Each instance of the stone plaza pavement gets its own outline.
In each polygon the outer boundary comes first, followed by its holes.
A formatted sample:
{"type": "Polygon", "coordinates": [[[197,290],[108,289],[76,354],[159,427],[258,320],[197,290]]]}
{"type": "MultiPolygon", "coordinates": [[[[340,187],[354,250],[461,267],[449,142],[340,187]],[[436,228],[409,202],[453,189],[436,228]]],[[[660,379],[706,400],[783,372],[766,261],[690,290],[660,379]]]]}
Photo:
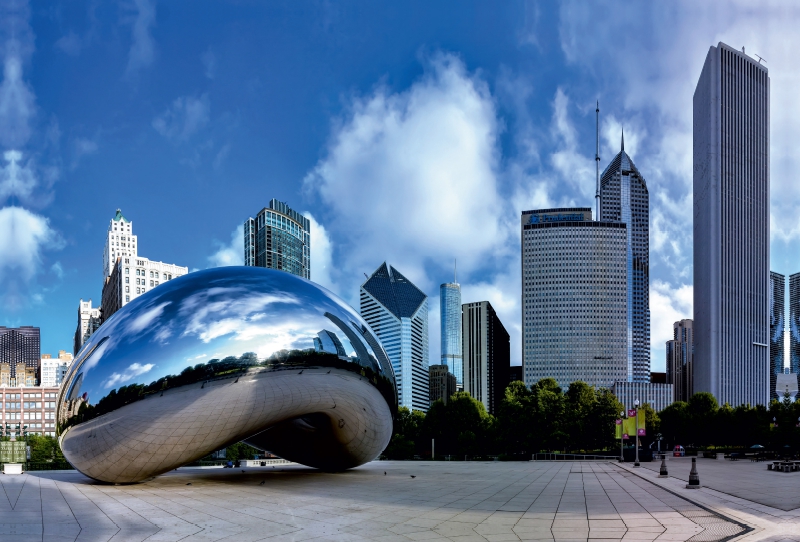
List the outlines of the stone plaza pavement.
{"type": "Polygon", "coordinates": [[[377,461],[344,473],[329,474],[298,466],[239,469],[179,469],[142,484],[114,486],[98,484],[74,472],[33,473],[22,475],[0,475],[0,542],[43,540],[58,541],[286,540],[355,541],[372,540],[395,541],[431,540],[472,541],[546,540],[721,541],[736,537],[765,539],[771,536],[761,524],[765,511],[724,495],[722,499],[708,490],[684,490],[685,483],[675,478],[659,480],[654,471],[604,462],[401,462],[377,461]]]}

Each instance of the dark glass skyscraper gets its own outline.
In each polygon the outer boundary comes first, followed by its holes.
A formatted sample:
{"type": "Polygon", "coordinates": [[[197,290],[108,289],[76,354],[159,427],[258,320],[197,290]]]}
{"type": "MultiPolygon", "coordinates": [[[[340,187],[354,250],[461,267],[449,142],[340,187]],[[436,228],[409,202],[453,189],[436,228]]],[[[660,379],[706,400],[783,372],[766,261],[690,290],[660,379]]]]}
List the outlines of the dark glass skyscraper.
{"type": "Polygon", "coordinates": [[[261,210],[255,218],[248,218],[244,224],[244,265],[255,266],[282,270],[310,280],[310,220],[292,209],[284,203],[272,198],[267,207],[261,210]]]}
{"type": "Polygon", "coordinates": [[[429,389],[428,298],[424,293],[394,268],[384,262],[360,287],[360,303],[361,315],[367,322],[380,340],[392,364],[396,379],[399,405],[412,409],[427,411],[430,402],[429,389]]]}
{"type": "Polygon", "coordinates": [[[770,384],[771,398],[780,399],[779,395],[776,390],[777,375],[784,373],[784,332],[785,306],[784,302],[785,296],[785,276],[774,272],[770,272],[769,306],[770,310],[769,318],[770,328],[770,384]]]}
{"type": "Polygon", "coordinates": [[[674,401],[688,401],[694,393],[693,376],[694,343],[693,332],[693,320],[685,319],[674,323],[674,335],[672,340],[666,342],[666,383],[673,385],[674,393],[674,401]]]}
{"type": "Polygon", "coordinates": [[[650,382],[650,320],[649,297],[649,193],[644,179],[624,149],[624,135],[620,151],[605,169],[600,178],[600,221],[612,222],[623,222],[627,225],[626,262],[628,297],[627,303],[628,365],[628,381],[643,382],[650,382]]]}
{"type": "Polygon", "coordinates": [[[456,282],[440,284],[441,344],[441,364],[448,366],[451,373],[455,375],[458,387],[463,387],[463,377],[464,379],[462,348],[462,318],[460,285],[456,282]]]}
{"type": "Polygon", "coordinates": [[[742,52],[721,43],[709,49],[693,98],[693,217],[695,361],[695,392],[711,392],[720,404],[728,403],[734,407],[744,404],[768,404],[770,396],[769,277],[770,245],[769,128],[769,79],[767,67],[742,52]]]}
{"type": "Polygon", "coordinates": [[[39,327],[23,326],[16,328],[8,328],[0,325],[0,386],[34,386],[38,384],[39,372],[41,361],[40,332],[39,327]]]}

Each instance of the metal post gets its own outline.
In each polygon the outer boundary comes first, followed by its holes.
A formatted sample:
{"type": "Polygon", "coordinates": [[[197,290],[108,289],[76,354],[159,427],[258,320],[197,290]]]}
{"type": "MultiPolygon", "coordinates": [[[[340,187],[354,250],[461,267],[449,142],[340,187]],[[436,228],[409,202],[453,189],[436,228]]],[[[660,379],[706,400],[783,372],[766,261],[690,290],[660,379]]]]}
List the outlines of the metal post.
{"type": "Polygon", "coordinates": [[[659,478],[667,478],[668,476],[668,472],[666,464],[666,454],[664,454],[660,457],[662,457],[662,461],[660,469],[659,478]]]}
{"type": "Polygon", "coordinates": [[[685,488],[692,489],[699,489],[700,487],[699,475],[697,471],[696,462],[696,458],[692,457],[692,465],[689,477],[689,482],[685,488]]]}
{"type": "Polygon", "coordinates": [[[433,460],[435,456],[434,451],[435,453],[435,439],[432,438],[432,455],[431,459],[433,460]]]}
{"type": "Polygon", "coordinates": [[[623,420],[623,424],[620,430],[620,456],[619,460],[620,462],[624,462],[624,437],[623,439],[624,431],[624,426],[625,412],[621,412],[620,415],[621,419],[623,420]]]}
{"type": "Polygon", "coordinates": [[[634,403],[635,409],[635,419],[636,435],[635,448],[636,446],[635,455],[635,460],[634,467],[640,467],[639,456],[639,437],[638,430],[639,432],[638,423],[638,414],[639,402],[637,399],[634,403]]]}

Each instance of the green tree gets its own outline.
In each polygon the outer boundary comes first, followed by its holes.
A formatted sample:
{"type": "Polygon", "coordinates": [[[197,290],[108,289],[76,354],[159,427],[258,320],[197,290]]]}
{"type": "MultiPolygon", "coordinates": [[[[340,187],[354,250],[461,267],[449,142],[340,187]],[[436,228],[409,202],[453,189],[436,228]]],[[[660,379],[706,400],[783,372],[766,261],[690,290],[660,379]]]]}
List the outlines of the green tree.
{"type": "Polygon", "coordinates": [[[619,443],[615,437],[615,421],[624,407],[608,389],[602,388],[596,391],[596,399],[594,407],[588,414],[584,425],[587,439],[587,449],[594,450],[606,450],[617,447],[619,443]]]}
{"type": "Polygon", "coordinates": [[[254,459],[255,455],[259,454],[258,450],[244,443],[241,442],[233,444],[226,447],[226,460],[233,461],[249,459],[254,459]]]}
{"type": "Polygon", "coordinates": [[[440,399],[433,403],[425,417],[425,433],[435,440],[437,453],[460,456],[465,455],[480,455],[488,453],[490,441],[489,437],[493,427],[493,417],[487,413],[482,403],[471,397],[468,392],[458,392],[451,396],[445,405],[440,399]]]}
{"type": "Polygon", "coordinates": [[[690,429],[689,436],[691,443],[697,446],[706,446],[714,442],[716,438],[716,417],[718,409],[718,404],[714,395],[708,392],[697,392],[689,400],[688,405],[688,409],[690,420],[690,429]]]}
{"type": "Polygon", "coordinates": [[[565,395],[564,402],[564,418],[563,422],[564,432],[568,437],[566,448],[577,450],[588,450],[591,446],[591,440],[588,434],[588,425],[591,412],[597,407],[595,390],[586,383],[581,381],[574,381],[570,385],[565,395]]]}
{"type": "Polygon", "coordinates": [[[681,401],[677,401],[668,406],[660,412],[661,432],[668,446],[683,445],[688,445],[690,420],[688,403],[681,401]]]}
{"type": "Polygon", "coordinates": [[[535,451],[543,450],[563,450],[566,446],[569,437],[565,430],[564,424],[565,402],[563,393],[556,380],[552,378],[544,378],[532,386],[533,403],[535,415],[534,423],[539,430],[534,445],[535,451]]]}
{"type": "Polygon", "coordinates": [[[412,459],[415,454],[416,449],[421,445],[420,441],[425,419],[425,413],[417,410],[412,411],[406,407],[400,407],[394,425],[394,430],[391,441],[383,453],[390,459],[412,459]]]}
{"type": "Polygon", "coordinates": [[[498,408],[496,426],[497,430],[498,448],[509,454],[528,454],[538,452],[533,446],[539,430],[535,423],[535,415],[533,403],[533,395],[530,389],[520,380],[509,384],[505,391],[505,395],[498,408]]]}

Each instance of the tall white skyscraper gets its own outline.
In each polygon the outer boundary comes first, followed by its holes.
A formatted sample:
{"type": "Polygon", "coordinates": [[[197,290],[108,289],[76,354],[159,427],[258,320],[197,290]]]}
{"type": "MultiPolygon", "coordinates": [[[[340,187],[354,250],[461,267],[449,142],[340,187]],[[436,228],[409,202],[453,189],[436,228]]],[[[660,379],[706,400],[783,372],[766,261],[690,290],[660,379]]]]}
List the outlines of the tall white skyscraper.
{"type": "Polygon", "coordinates": [[[113,271],[114,265],[118,257],[124,257],[135,258],[137,254],[137,237],[133,233],[132,221],[125,218],[122,214],[120,209],[117,209],[115,215],[111,220],[107,231],[106,242],[103,257],[103,275],[104,279],[110,276],[113,271]]]}
{"type": "Polygon", "coordinates": [[[428,298],[424,293],[394,268],[384,262],[360,287],[360,308],[361,314],[379,338],[392,364],[396,379],[399,405],[412,409],[427,411],[430,402],[429,393],[428,298]]]}
{"type": "Polygon", "coordinates": [[[694,392],[710,391],[721,404],[768,404],[770,395],[769,278],[770,244],[769,129],[769,79],[767,67],[742,52],[720,43],[709,49],[694,95],[693,104],[694,296],[694,392]]]}
{"type": "Polygon", "coordinates": [[[102,324],[102,320],[100,307],[93,307],[91,298],[87,302],[82,299],[79,302],[77,327],[74,335],[73,344],[73,353],[75,356],[83,345],[94,332],[102,324]]]}
{"type": "Polygon", "coordinates": [[[448,366],[450,372],[455,375],[458,387],[463,389],[463,378],[464,380],[462,345],[462,324],[461,291],[454,275],[454,282],[441,284],[440,289],[441,342],[441,364],[448,366]]]}
{"type": "Polygon", "coordinates": [[[103,322],[125,305],[141,295],[165,282],[189,273],[187,267],[155,261],[138,255],[137,239],[132,230],[132,222],[125,218],[118,208],[109,225],[104,253],[104,283],[102,293],[102,316],[103,322]]]}

